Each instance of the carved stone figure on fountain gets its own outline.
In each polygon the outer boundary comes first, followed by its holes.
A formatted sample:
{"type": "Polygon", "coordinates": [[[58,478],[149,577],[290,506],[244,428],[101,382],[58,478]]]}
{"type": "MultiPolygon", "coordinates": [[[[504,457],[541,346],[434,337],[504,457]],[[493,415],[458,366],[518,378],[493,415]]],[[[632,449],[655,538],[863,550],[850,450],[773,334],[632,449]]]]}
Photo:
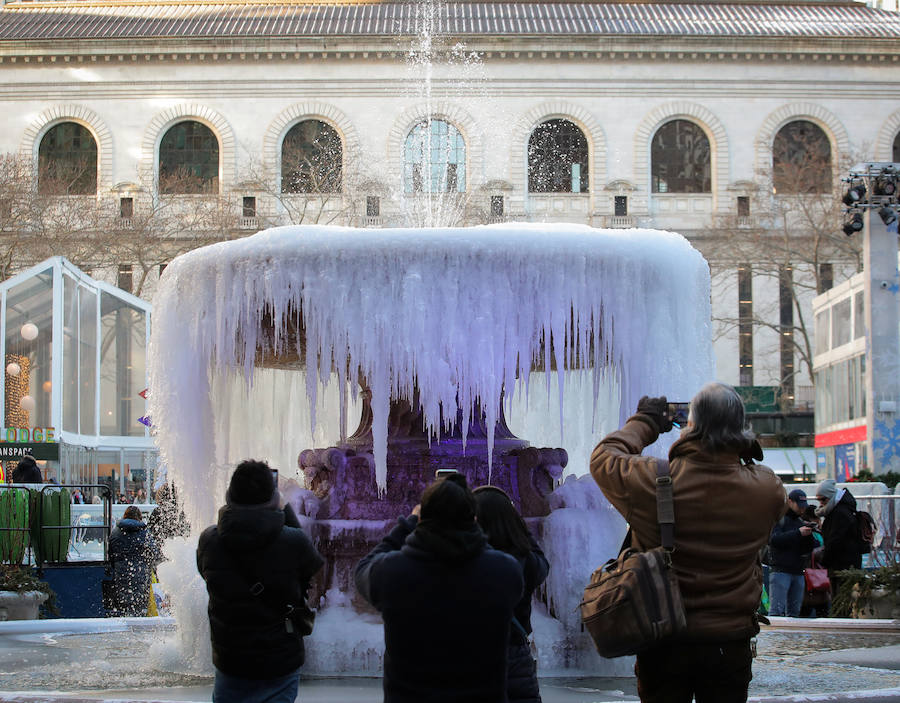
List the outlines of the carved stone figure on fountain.
{"type": "Polygon", "coordinates": [[[304,502],[304,514],[317,519],[391,519],[410,510],[438,468],[452,468],[465,476],[471,485],[495,484],[507,491],[519,510],[527,517],[537,517],[549,514],[550,509],[547,499],[561,476],[569,457],[564,449],[535,448],[515,436],[506,424],[501,405],[494,431],[494,453],[492,462],[488,461],[486,417],[479,404],[474,408],[464,442],[462,429],[464,420],[462,410],[458,411],[450,430],[437,437],[429,437],[416,391],[412,401],[402,398],[392,401],[388,421],[388,460],[391,471],[391,481],[385,495],[379,495],[375,481],[372,429],[371,391],[365,386],[362,391],[362,412],[359,426],[343,446],[305,450],[299,454],[298,464],[303,473],[309,494],[304,502]]]}

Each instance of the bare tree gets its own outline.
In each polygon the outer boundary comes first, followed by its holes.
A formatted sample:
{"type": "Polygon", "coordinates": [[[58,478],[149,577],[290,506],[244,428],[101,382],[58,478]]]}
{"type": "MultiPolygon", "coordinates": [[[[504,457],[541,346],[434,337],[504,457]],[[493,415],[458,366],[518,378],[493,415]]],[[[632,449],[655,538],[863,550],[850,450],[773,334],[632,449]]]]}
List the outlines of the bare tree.
{"type": "Polygon", "coordinates": [[[0,274],[3,278],[52,256],[63,255],[77,266],[90,270],[116,267],[120,263],[136,265],[139,271],[131,292],[140,296],[150,275],[177,255],[201,246],[234,236],[238,219],[236,206],[209,184],[185,169],[166,174],[164,183],[141,182],[122,192],[97,192],[95,169],[92,182],[90,166],[79,169],[71,162],[61,169],[49,163],[40,163],[37,168],[28,159],[16,154],[0,155],[0,274]]]}
{"type": "Polygon", "coordinates": [[[100,219],[97,196],[82,193],[82,189],[71,187],[80,177],[70,169],[63,171],[50,169],[45,166],[37,175],[31,161],[18,154],[0,154],[0,274],[4,279],[13,273],[54,255],[63,255],[77,265],[89,265],[105,247],[98,236],[100,219]]]}
{"type": "MultiPolygon", "coordinates": [[[[799,360],[799,364],[813,379],[814,329],[810,306],[810,299],[861,269],[862,237],[846,237],[842,231],[841,190],[840,177],[852,160],[844,154],[834,159],[822,133],[800,128],[776,139],[773,154],[773,169],[758,175],[754,183],[744,184],[744,195],[738,197],[737,212],[719,218],[700,246],[710,262],[714,290],[735,284],[734,270],[752,271],[754,281],[770,279],[775,293],[769,306],[758,304],[754,295],[752,307],[741,301],[733,311],[713,318],[718,335],[770,330],[778,338],[783,360],[788,355],[799,360]]],[[[793,393],[795,371],[791,362],[782,366],[781,384],[786,405],[793,393]]]]}
{"type": "Polygon", "coordinates": [[[127,196],[105,201],[101,220],[108,246],[106,257],[110,263],[122,262],[136,265],[138,269],[132,292],[139,297],[143,292],[148,278],[176,256],[196,248],[233,237],[237,231],[238,217],[238,205],[217,192],[217,188],[185,169],[168,173],[157,189],[145,182],[129,191],[127,196]]]}

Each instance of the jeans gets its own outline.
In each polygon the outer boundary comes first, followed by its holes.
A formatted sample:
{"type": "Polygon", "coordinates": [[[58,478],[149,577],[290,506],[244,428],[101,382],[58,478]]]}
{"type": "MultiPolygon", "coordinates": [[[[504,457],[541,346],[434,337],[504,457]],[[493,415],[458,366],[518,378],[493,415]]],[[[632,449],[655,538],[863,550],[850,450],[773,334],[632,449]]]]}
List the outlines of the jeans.
{"type": "Polygon", "coordinates": [[[770,575],[770,607],[769,614],[775,616],[799,617],[805,590],[805,584],[804,575],[773,571],[770,575]]]}
{"type": "Polygon", "coordinates": [[[216,669],[214,686],[212,698],[213,703],[295,703],[298,697],[299,677],[299,669],[287,675],[271,679],[248,679],[228,675],[216,669]]]}
{"type": "Polygon", "coordinates": [[[697,703],[745,703],[752,674],[752,657],[749,638],[717,643],[674,643],[663,645],[637,655],[635,670],[641,703],[690,703],[694,697],[697,703]]]}

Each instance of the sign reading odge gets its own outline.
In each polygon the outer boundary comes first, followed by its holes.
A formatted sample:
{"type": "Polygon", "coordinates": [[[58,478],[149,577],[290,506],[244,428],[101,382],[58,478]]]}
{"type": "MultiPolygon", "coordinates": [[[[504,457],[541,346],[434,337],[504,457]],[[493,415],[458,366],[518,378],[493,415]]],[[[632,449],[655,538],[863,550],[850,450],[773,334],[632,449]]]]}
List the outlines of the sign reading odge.
{"type": "Polygon", "coordinates": [[[35,427],[33,428],[0,428],[0,459],[19,459],[28,453],[39,460],[48,460],[59,461],[59,448],[54,427],[35,427]]]}
{"type": "Polygon", "coordinates": [[[11,443],[41,443],[45,442],[49,443],[56,442],[55,433],[55,428],[51,427],[19,428],[9,427],[11,428],[0,428],[0,443],[8,442],[11,443]]]}

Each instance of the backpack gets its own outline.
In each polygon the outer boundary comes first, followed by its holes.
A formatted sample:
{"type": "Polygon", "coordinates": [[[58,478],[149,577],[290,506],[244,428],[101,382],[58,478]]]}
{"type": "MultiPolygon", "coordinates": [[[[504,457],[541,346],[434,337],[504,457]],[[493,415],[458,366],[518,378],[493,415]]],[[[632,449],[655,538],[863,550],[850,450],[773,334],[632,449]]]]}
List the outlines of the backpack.
{"type": "Polygon", "coordinates": [[[594,571],[586,588],[580,605],[583,626],[587,629],[600,655],[611,658],[638,653],[686,629],[686,618],[677,578],[672,568],[671,553],[674,547],[674,513],[671,478],[667,461],[657,460],[657,510],[662,546],[642,552],[631,547],[631,529],[627,534],[618,556],[594,571]]]}
{"type": "Polygon", "coordinates": [[[856,514],[858,533],[858,537],[861,554],[867,554],[871,552],[873,547],[875,535],[877,531],[877,525],[869,512],[860,510],[856,514]]]}

